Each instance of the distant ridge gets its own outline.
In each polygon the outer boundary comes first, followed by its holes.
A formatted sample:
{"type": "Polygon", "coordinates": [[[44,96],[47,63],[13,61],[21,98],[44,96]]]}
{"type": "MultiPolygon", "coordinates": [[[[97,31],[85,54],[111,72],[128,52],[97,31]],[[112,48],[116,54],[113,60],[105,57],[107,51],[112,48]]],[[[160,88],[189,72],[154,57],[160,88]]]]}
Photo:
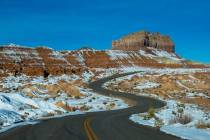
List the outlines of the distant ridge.
{"type": "Polygon", "coordinates": [[[176,68],[187,68],[185,67],[193,68],[197,68],[206,67],[206,65],[191,62],[181,58],[175,53],[174,45],[171,40],[169,36],[163,36],[158,33],[138,32],[124,37],[118,40],[113,42],[112,50],[95,50],[89,47],[84,47],[78,50],[72,51],[56,51],[50,48],[44,46],[34,47],[36,48],[22,46],[18,45],[2,45],[0,48],[0,77],[10,74],[16,75],[20,74],[24,74],[32,76],[43,75],[45,71],[52,75],[73,74],[71,73],[79,74],[83,72],[88,70],[97,68],[106,69],[110,68],[131,67],[137,66],[163,68],[163,67],[176,68]],[[145,43],[145,36],[147,41],[145,43]]]}

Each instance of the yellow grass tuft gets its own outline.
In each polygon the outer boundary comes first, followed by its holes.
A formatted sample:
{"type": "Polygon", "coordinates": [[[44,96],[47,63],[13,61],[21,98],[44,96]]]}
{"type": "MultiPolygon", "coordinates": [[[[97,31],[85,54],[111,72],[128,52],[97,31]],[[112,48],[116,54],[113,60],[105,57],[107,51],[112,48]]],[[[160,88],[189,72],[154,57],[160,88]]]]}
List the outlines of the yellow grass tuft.
{"type": "Polygon", "coordinates": [[[67,111],[71,111],[70,112],[77,110],[75,108],[70,106],[66,103],[62,101],[58,101],[60,102],[56,102],[55,105],[62,108],[67,111]]]}

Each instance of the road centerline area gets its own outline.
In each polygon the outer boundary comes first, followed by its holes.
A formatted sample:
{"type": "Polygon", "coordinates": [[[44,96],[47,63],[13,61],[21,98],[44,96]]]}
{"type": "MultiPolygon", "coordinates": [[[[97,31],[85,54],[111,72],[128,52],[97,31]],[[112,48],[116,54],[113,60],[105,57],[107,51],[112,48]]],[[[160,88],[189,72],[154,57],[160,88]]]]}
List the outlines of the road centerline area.
{"type": "Polygon", "coordinates": [[[112,76],[100,79],[89,84],[89,88],[95,92],[102,95],[108,95],[112,94],[115,98],[123,98],[131,100],[135,102],[134,106],[123,109],[107,111],[91,112],[86,113],[88,114],[71,115],[64,117],[52,118],[32,126],[28,129],[28,125],[11,130],[4,133],[0,134],[0,140],[55,140],[59,139],[60,140],[72,139],[75,140],[99,140],[98,137],[101,140],[148,140],[146,139],[153,140],[153,139],[160,140],[180,140],[180,138],[165,133],[152,128],[147,127],[139,125],[134,123],[130,123],[129,116],[136,113],[143,112],[147,111],[150,106],[152,106],[155,108],[159,108],[164,107],[165,103],[159,100],[153,98],[141,96],[137,96],[129,93],[123,94],[120,92],[111,91],[103,88],[103,84],[113,79],[124,76],[136,73],[138,72],[133,72],[131,73],[117,74],[112,76]],[[64,130],[71,130],[70,132],[64,130]],[[50,134],[53,137],[49,137],[50,134]]]}
{"type": "Polygon", "coordinates": [[[91,124],[92,118],[87,118],[86,120],[85,118],[84,124],[84,128],[88,138],[88,140],[99,140],[91,127],[91,124]]]}

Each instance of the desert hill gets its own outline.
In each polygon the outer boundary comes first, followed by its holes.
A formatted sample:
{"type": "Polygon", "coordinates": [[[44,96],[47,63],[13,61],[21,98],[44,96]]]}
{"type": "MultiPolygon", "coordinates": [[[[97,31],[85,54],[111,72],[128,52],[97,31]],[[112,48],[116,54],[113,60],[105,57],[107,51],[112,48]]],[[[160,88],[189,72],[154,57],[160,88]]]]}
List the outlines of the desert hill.
{"type": "Polygon", "coordinates": [[[5,77],[8,73],[12,73],[15,75],[23,73],[24,74],[32,76],[43,75],[44,72],[54,75],[69,74],[73,73],[78,74],[90,69],[95,68],[115,68],[127,66],[135,66],[154,67],[158,68],[167,67],[175,68],[184,67],[192,68],[205,67],[201,64],[196,64],[185,60],[181,58],[176,54],[175,50],[175,46],[169,36],[162,35],[158,33],[142,32],[136,32],[121,38],[112,42],[112,49],[108,50],[96,50],[89,48],[83,48],[79,50],[73,51],[56,51],[50,48],[41,46],[33,48],[23,46],[13,45],[6,45],[0,46],[0,69],[1,67],[0,75],[5,77]]]}

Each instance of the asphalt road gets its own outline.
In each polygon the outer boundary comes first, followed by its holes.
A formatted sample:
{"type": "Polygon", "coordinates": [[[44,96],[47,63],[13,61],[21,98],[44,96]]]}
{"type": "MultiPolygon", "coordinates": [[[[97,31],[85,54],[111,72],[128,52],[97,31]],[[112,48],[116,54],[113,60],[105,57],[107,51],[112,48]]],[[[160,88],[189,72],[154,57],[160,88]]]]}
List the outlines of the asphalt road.
{"type": "Polygon", "coordinates": [[[133,102],[134,106],[124,109],[109,111],[95,112],[78,115],[55,118],[44,120],[39,123],[34,125],[30,125],[20,126],[0,134],[0,140],[89,140],[150,140],[177,140],[181,138],[179,138],[162,132],[157,129],[145,126],[139,125],[134,123],[128,119],[130,115],[136,113],[145,112],[151,107],[158,108],[162,107],[166,104],[161,101],[147,97],[143,97],[134,95],[111,91],[102,88],[102,84],[112,79],[123,76],[128,75],[133,73],[129,73],[125,74],[120,74],[99,80],[90,84],[89,87],[93,89],[96,92],[103,95],[107,95],[115,97],[127,99],[133,102]]]}

